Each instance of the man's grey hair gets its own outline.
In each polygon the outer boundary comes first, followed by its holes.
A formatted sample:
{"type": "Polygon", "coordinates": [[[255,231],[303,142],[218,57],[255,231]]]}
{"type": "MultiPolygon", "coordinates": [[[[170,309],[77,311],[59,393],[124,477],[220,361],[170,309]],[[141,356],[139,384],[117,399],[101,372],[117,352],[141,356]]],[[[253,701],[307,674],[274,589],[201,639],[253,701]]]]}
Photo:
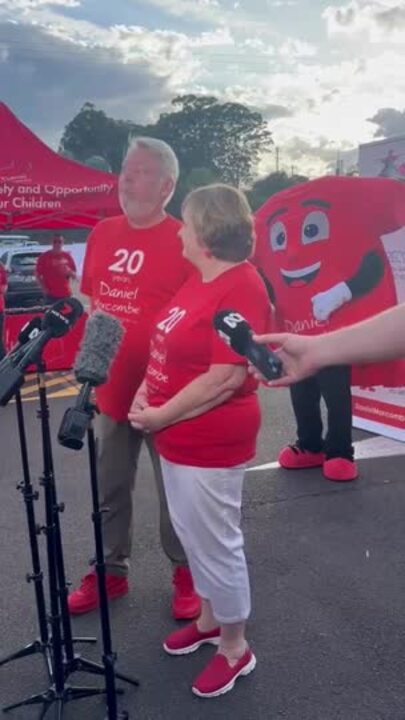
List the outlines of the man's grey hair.
{"type": "Polygon", "coordinates": [[[164,141],[156,138],[148,137],[135,137],[131,139],[126,155],[125,161],[133,151],[139,148],[145,149],[158,158],[161,163],[164,173],[173,180],[174,184],[177,183],[179,175],[179,163],[175,153],[171,147],[164,141]]]}

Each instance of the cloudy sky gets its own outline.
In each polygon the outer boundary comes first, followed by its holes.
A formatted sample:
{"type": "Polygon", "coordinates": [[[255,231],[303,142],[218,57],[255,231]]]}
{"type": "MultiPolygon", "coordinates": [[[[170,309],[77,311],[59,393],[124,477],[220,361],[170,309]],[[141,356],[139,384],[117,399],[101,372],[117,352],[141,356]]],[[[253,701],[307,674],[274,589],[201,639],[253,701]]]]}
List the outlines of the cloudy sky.
{"type": "MultiPolygon", "coordinates": [[[[56,147],[64,126],[88,100],[111,116],[140,122],[153,121],[177,93],[211,93],[222,99],[237,100],[261,111],[268,121],[280,154],[280,167],[317,175],[335,161],[338,149],[345,153],[377,135],[405,134],[405,0],[307,0],[53,0],[0,0],[0,97],[47,142],[56,147]]],[[[274,156],[268,169],[274,169],[274,156]]]]}

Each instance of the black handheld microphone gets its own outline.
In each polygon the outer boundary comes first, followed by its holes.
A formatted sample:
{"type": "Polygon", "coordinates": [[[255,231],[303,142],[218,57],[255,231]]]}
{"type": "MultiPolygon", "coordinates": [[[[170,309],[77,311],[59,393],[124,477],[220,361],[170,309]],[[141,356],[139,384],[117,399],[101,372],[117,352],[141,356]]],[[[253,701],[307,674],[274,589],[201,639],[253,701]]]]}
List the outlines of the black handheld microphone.
{"type": "Polygon", "coordinates": [[[15,355],[8,356],[5,365],[0,367],[0,405],[5,406],[11,398],[24,382],[24,372],[29,366],[38,361],[45,346],[49,340],[63,336],[71,329],[83,312],[83,305],[76,298],[67,298],[56,303],[43,315],[40,332],[35,332],[35,336],[24,345],[15,355]]]}
{"type": "Polygon", "coordinates": [[[253,332],[251,327],[244,317],[234,310],[224,310],[217,313],[214,317],[214,327],[220,336],[236,353],[247,358],[262,374],[267,380],[274,380],[280,378],[283,373],[282,363],[276,354],[267,347],[259,344],[253,340],[253,332]]]}
{"type": "Polygon", "coordinates": [[[23,326],[20,331],[15,345],[3,359],[0,363],[0,373],[2,368],[7,366],[11,360],[15,364],[21,358],[24,351],[24,346],[37,336],[42,327],[42,316],[36,316],[26,323],[23,326]]]}
{"type": "Polygon", "coordinates": [[[106,382],[111,365],[123,336],[124,330],[122,324],[114,317],[100,311],[95,311],[87,321],[82,343],[73,368],[77,381],[82,384],[75,406],[66,411],[62,421],[58,435],[58,440],[61,445],[77,450],[82,448],[85,434],[90,421],[92,408],[89,402],[92,389],[106,382]]]}
{"type": "Polygon", "coordinates": [[[17,366],[20,370],[24,370],[31,364],[37,360],[44,347],[50,339],[61,337],[68,333],[82,314],[84,310],[83,305],[75,298],[67,298],[57,302],[50,308],[45,313],[42,320],[41,330],[27,346],[26,351],[17,366]]]}

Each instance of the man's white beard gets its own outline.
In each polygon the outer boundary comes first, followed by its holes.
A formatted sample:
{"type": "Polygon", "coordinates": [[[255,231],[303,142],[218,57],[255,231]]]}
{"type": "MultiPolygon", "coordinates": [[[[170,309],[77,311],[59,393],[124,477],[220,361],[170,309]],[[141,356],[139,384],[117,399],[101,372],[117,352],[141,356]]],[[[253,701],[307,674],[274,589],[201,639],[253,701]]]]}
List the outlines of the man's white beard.
{"type": "Polygon", "coordinates": [[[121,208],[125,215],[131,220],[135,221],[150,217],[157,213],[162,209],[160,206],[153,203],[147,203],[140,201],[128,199],[125,200],[120,194],[119,199],[121,208]]]}

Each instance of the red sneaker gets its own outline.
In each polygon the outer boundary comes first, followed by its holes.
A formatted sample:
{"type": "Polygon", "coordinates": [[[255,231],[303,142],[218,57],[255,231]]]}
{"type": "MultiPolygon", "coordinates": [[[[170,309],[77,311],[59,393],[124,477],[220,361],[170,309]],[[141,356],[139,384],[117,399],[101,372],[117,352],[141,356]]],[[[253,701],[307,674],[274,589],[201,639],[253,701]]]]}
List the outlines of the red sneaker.
{"type": "Polygon", "coordinates": [[[325,461],[323,467],[323,473],[326,479],[336,482],[349,482],[355,480],[358,476],[358,469],[355,462],[345,458],[332,458],[325,461]]]}
{"type": "Polygon", "coordinates": [[[173,581],[174,591],[172,601],[172,613],[174,618],[178,620],[185,619],[193,619],[199,616],[201,611],[201,600],[195,591],[191,572],[187,566],[178,566],[173,573],[173,581]]]}
{"type": "MultiPolygon", "coordinates": [[[[95,572],[91,572],[82,578],[80,587],[68,595],[68,606],[71,614],[83,614],[96,609],[99,607],[99,602],[97,582],[97,577],[95,572]]],[[[128,578],[106,574],[106,580],[107,594],[109,601],[121,597],[129,592],[128,578]]]]}
{"type": "Polygon", "coordinates": [[[203,633],[198,630],[197,623],[193,622],[185,627],[170,634],[164,642],[163,647],[168,654],[175,655],[182,655],[191,653],[195,651],[202,645],[207,644],[218,645],[220,637],[220,629],[219,627],[207,633],[203,633]]]}
{"type": "Polygon", "coordinates": [[[251,650],[247,649],[235,666],[231,667],[226,657],[222,653],[217,653],[210,661],[203,671],[198,676],[193,683],[192,688],[193,693],[201,697],[210,698],[222,695],[232,690],[238,677],[245,676],[252,672],[256,665],[256,659],[251,650]]]}
{"type": "Polygon", "coordinates": [[[325,459],[324,453],[321,452],[315,453],[302,449],[297,445],[290,445],[282,449],[278,457],[278,461],[281,467],[288,469],[302,469],[319,467],[323,466],[325,459]]]}

